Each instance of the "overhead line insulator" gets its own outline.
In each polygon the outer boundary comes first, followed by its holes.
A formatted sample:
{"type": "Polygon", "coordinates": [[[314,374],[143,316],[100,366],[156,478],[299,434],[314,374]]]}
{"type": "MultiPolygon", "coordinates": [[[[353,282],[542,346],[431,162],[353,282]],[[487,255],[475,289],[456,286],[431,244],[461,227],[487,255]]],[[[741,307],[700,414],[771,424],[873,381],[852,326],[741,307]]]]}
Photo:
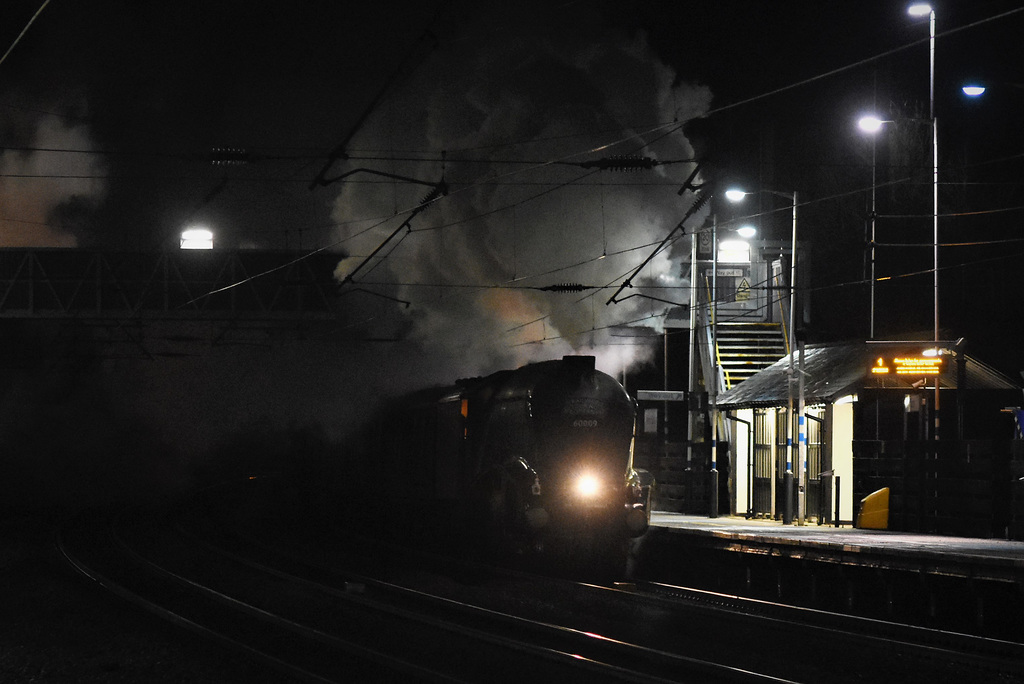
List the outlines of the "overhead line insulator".
{"type": "Polygon", "coordinates": [[[581,292],[586,290],[593,289],[593,286],[589,286],[576,283],[564,283],[535,288],[542,291],[559,292],[581,292]]]}
{"type": "Polygon", "coordinates": [[[241,165],[248,164],[251,160],[250,154],[247,150],[238,148],[215,148],[211,150],[210,158],[212,165],[241,165]]]}
{"type": "Polygon", "coordinates": [[[601,170],[622,171],[630,171],[649,170],[658,165],[658,161],[652,158],[637,156],[616,156],[588,162],[584,162],[579,165],[583,168],[596,168],[601,170]]]}

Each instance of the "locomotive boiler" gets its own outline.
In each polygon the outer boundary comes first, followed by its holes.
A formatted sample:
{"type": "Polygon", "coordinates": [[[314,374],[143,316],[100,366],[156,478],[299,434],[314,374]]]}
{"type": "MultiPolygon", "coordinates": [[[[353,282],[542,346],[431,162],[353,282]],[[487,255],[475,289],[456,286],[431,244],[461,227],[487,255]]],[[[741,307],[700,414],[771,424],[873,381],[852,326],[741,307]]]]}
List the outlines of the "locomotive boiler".
{"type": "Polygon", "coordinates": [[[633,468],[632,454],[636,409],[634,401],[614,378],[596,369],[593,356],[567,356],[559,360],[540,362],[482,377],[459,381],[455,386],[422,392],[405,400],[380,433],[387,469],[400,475],[397,486],[403,501],[441,500],[471,524],[472,531],[506,548],[541,549],[553,539],[595,538],[621,541],[644,534],[649,524],[652,481],[646,473],[633,468]]]}

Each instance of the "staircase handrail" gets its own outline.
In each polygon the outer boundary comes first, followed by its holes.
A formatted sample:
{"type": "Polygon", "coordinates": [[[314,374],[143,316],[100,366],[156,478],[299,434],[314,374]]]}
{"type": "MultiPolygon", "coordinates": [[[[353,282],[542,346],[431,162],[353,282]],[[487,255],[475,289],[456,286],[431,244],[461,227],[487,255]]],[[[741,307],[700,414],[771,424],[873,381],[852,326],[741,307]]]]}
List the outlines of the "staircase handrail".
{"type": "Polygon", "coordinates": [[[729,387],[726,383],[727,378],[724,367],[722,366],[716,337],[713,333],[713,327],[716,323],[708,279],[705,274],[705,285],[704,292],[699,293],[698,300],[702,294],[705,302],[698,301],[698,319],[700,323],[700,328],[704,332],[700,335],[701,363],[703,376],[707,387],[707,379],[713,376],[717,366],[717,382],[716,389],[720,390],[729,387]]]}
{"type": "MultiPolygon", "coordinates": [[[[792,353],[792,347],[788,327],[785,322],[789,320],[789,315],[790,307],[784,296],[778,295],[777,300],[780,311],[780,317],[781,327],[785,344],[786,354],[788,355],[792,353]]],[[[775,287],[772,292],[782,293],[782,287],[780,283],[780,274],[776,272],[773,276],[775,283],[775,287]]]]}

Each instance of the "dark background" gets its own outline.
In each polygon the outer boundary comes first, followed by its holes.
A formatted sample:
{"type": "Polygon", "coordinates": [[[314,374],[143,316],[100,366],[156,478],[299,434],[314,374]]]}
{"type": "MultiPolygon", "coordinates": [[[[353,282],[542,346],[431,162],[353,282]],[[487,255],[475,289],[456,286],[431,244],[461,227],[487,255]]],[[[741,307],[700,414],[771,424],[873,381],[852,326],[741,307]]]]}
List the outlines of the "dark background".
{"type": "MultiPolygon", "coordinates": [[[[903,2],[719,2],[407,3],[88,2],[15,0],[0,7],[0,48],[7,50],[41,7],[42,11],[0,67],[0,247],[175,250],[179,229],[198,221],[214,227],[219,249],[327,250],[346,269],[376,246],[443,176],[452,190],[360,276],[361,293],[346,295],[356,326],[321,330],[311,340],[279,338],[247,351],[189,348],[173,360],[111,359],[89,343],[71,349],[62,333],[4,320],[3,440],[8,493],[41,490],[53,472],[63,473],[49,498],[92,500],[83,489],[115,481],[122,492],[182,486],[214,462],[241,463],[252,453],[323,453],[382,395],[567,353],[597,353],[601,370],[644,369],[657,385],[664,304],[688,300],[683,242],[634,279],[630,301],[609,306],[608,296],[683,216],[693,194],[678,192],[698,157],[707,193],[731,184],[800,194],[799,240],[810,249],[800,284],[811,313],[800,334],[809,341],[865,339],[869,333],[867,235],[873,167],[876,173],[878,276],[875,337],[932,339],[932,223],[927,21],[908,17],[903,2]],[[665,162],[652,173],[612,174],[578,164],[615,155],[639,155],[665,162]],[[856,119],[869,108],[894,121],[873,142],[856,128],[856,119]],[[243,164],[213,164],[214,149],[244,149],[243,164]],[[374,172],[310,188],[320,172],[330,178],[361,167],[374,172]],[[571,296],[538,289],[573,282],[593,288],[571,296]]],[[[1016,378],[1024,366],[1019,290],[1022,269],[1022,46],[1024,13],[1015,1],[937,3],[935,105],[939,128],[941,336],[967,339],[970,353],[1016,378]],[[967,102],[958,89],[972,75],[990,85],[985,98],[967,102]]],[[[768,239],[789,240],[792,216],[786,200],[762,192],[743,205],[710,204],[721,221],[752,219],[768,239]]],[[[699,230],[707,209],[686,228],[699,230]]]]}

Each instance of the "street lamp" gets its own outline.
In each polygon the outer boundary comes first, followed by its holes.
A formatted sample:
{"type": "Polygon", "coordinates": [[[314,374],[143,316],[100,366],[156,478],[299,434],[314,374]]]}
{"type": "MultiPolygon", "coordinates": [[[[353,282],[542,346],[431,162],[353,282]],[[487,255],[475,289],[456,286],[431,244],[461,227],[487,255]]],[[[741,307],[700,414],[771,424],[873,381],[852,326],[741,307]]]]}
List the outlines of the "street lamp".
{"type": "Polygon", "coordinates": [[[197,249],[208,250],[213,248],[213,233],[207,229],[198,227],[183,230],[180,237],[180,249],[197,249]]]}
{"type": "MultiPolygon", "coordinates": [[[[786,198],[792,200],[792,235],[790,289],[790,302],[788,340],[789,361],[787,383],[788,397],[789,433],[787,437],[787,454],[786,471],[784,475],[785,489],[785,502],[783,518],[784,524],[793,524],[793,402],[793,386],[795,381],[794,354],[796,299],[797,233],[797,217],[798,195],[796,191],[789,193],[772,190],[763,189],[762,192],[786,198]]],[[[801,405],[798,420],[799,430],[798,449],[801,489],[803,493],[803,476],[807,470],[804,466],[806,441],[804,437],[804,421],[803,410],[801,405]]],[[[742,201],[746,195],[755,194],[738,189],[728,189],[725,194],[730,201],[737,202],[742,201]]],[[[803,518],[804,500],[801,495],[799,504],[801,522],[803,518]]]]}
{"type": "Polygon", "coordinates": [[[894,123],[890,120],[884,120],[872,115],[865,115],[858,120],[858,127],[863,131],[869,133],[878,133],[886,123],[894,123]]]}
{"type": "Polygon", "coordinates": [[[752,225],[743,225],[736,229],[736,233],[742,238],[746,239],[750,239],[754,237],[757,233],[757,229],[752,225]]]}
{"type": "MultiPolygon", "coordinates": [[[[929,17],[929,109],[932,126],[933,186],[933,297],[934,319],[934,341],[938,344],[939,338],[939,246],[938,223],[938,141],[934,94],[935,78],[935,46],[936,18],[934,8],[925,3],[917,3],[908,7],[908,15],[915,17],[929,17]]],[[[939,420],[940,383],[936,377],[935,389],[934,422],[934,438],[939,439],[939,420]]]]}
{"type": "Polygon", "coordinates": [[[876,142],[874,135],[880,131],[885,124],[893,122],[881,119],[873,115],[865,115],[858,120],[858,126],[862,131],[872,134],[872,183],[870,218],[871,223],[870,238],[870,314],[869,339],[875,339],[875,290],[876,268],[876,142]]]}
{"type": "MultiPolygon", "coordinates": [[[[796,192],[790,193],[766,189],[759,191],[790,199],[792,203],[792,242],[790,288],[790,310],[788,335],[790,350],[792,350],[792,341],[794,337],[795,290],[796,278],[797,221],[797,211],[798,201],[796,192]]],[[[752,192],[748,192],[741,189],[732,188],[725,191],[725,195],[731,202],[740,202],[748,195],[756,194],[752,192]]]]}
{"type": "MultiPolygon", "coordinates": [[[[858,119],[857,125],[860,130],[872,136],[872,162],[871,201],[870,218],[871,222],[870,235],[871,250],[870,255],[870,316],[869,339],[875,339],[875,317],[876,301],[875,294],[876,272],[876,220],[877,216],[876,205],[876,154],[877,144],[875,136],[888,124],[897,124],[905,121],[925,124],[932,126],[932,121],[920,119],[905,119],[898,121],[890,119],[883,119],[873,115],[865,115],[858,119]]],[[[935,271],[937,274],[937,251],[936,253],[935,271]]],[[[937,284],[936,286],[936,314],[937,312],[937,284]]]]}
{"type": "Polygon", "coordinates": [[[748,241],[757,235],[757,229],[751,225],[743,225],[733,229],[726,230],[724,235],[717,242],[718,255],[717,260],[718,264],[727,263],[731,264],[744,263],[751,263],[751,246],[748,241]]]}
{"type": "Polygon", "coordinates": [[[938,148],[937,125],[935,113],[934,85],[935,81],[935,44],[936,22],[935,11],[929,4],[917,3],[908,7],[908,15],[915,17],[929,17],[929,49],[930,57],[929,80],[929,117],[932,123],[933,141],[933,248],[934,332],[934,340],[939,341],[939,303],[938,258],[939,241],[938,236],[938,148]]]}
{"type": "Polygon", "coordinates": [[[1024,90],[1024,83],[1011,82],[1005,81],[972,80],[965,82],[961,89],[964,94],[969,97],[976,98],[989,92],[990,86],[993,90],[993,95],[1000,92],[1005,93],[1015,90],[1017,91],[1024,90]]]}

